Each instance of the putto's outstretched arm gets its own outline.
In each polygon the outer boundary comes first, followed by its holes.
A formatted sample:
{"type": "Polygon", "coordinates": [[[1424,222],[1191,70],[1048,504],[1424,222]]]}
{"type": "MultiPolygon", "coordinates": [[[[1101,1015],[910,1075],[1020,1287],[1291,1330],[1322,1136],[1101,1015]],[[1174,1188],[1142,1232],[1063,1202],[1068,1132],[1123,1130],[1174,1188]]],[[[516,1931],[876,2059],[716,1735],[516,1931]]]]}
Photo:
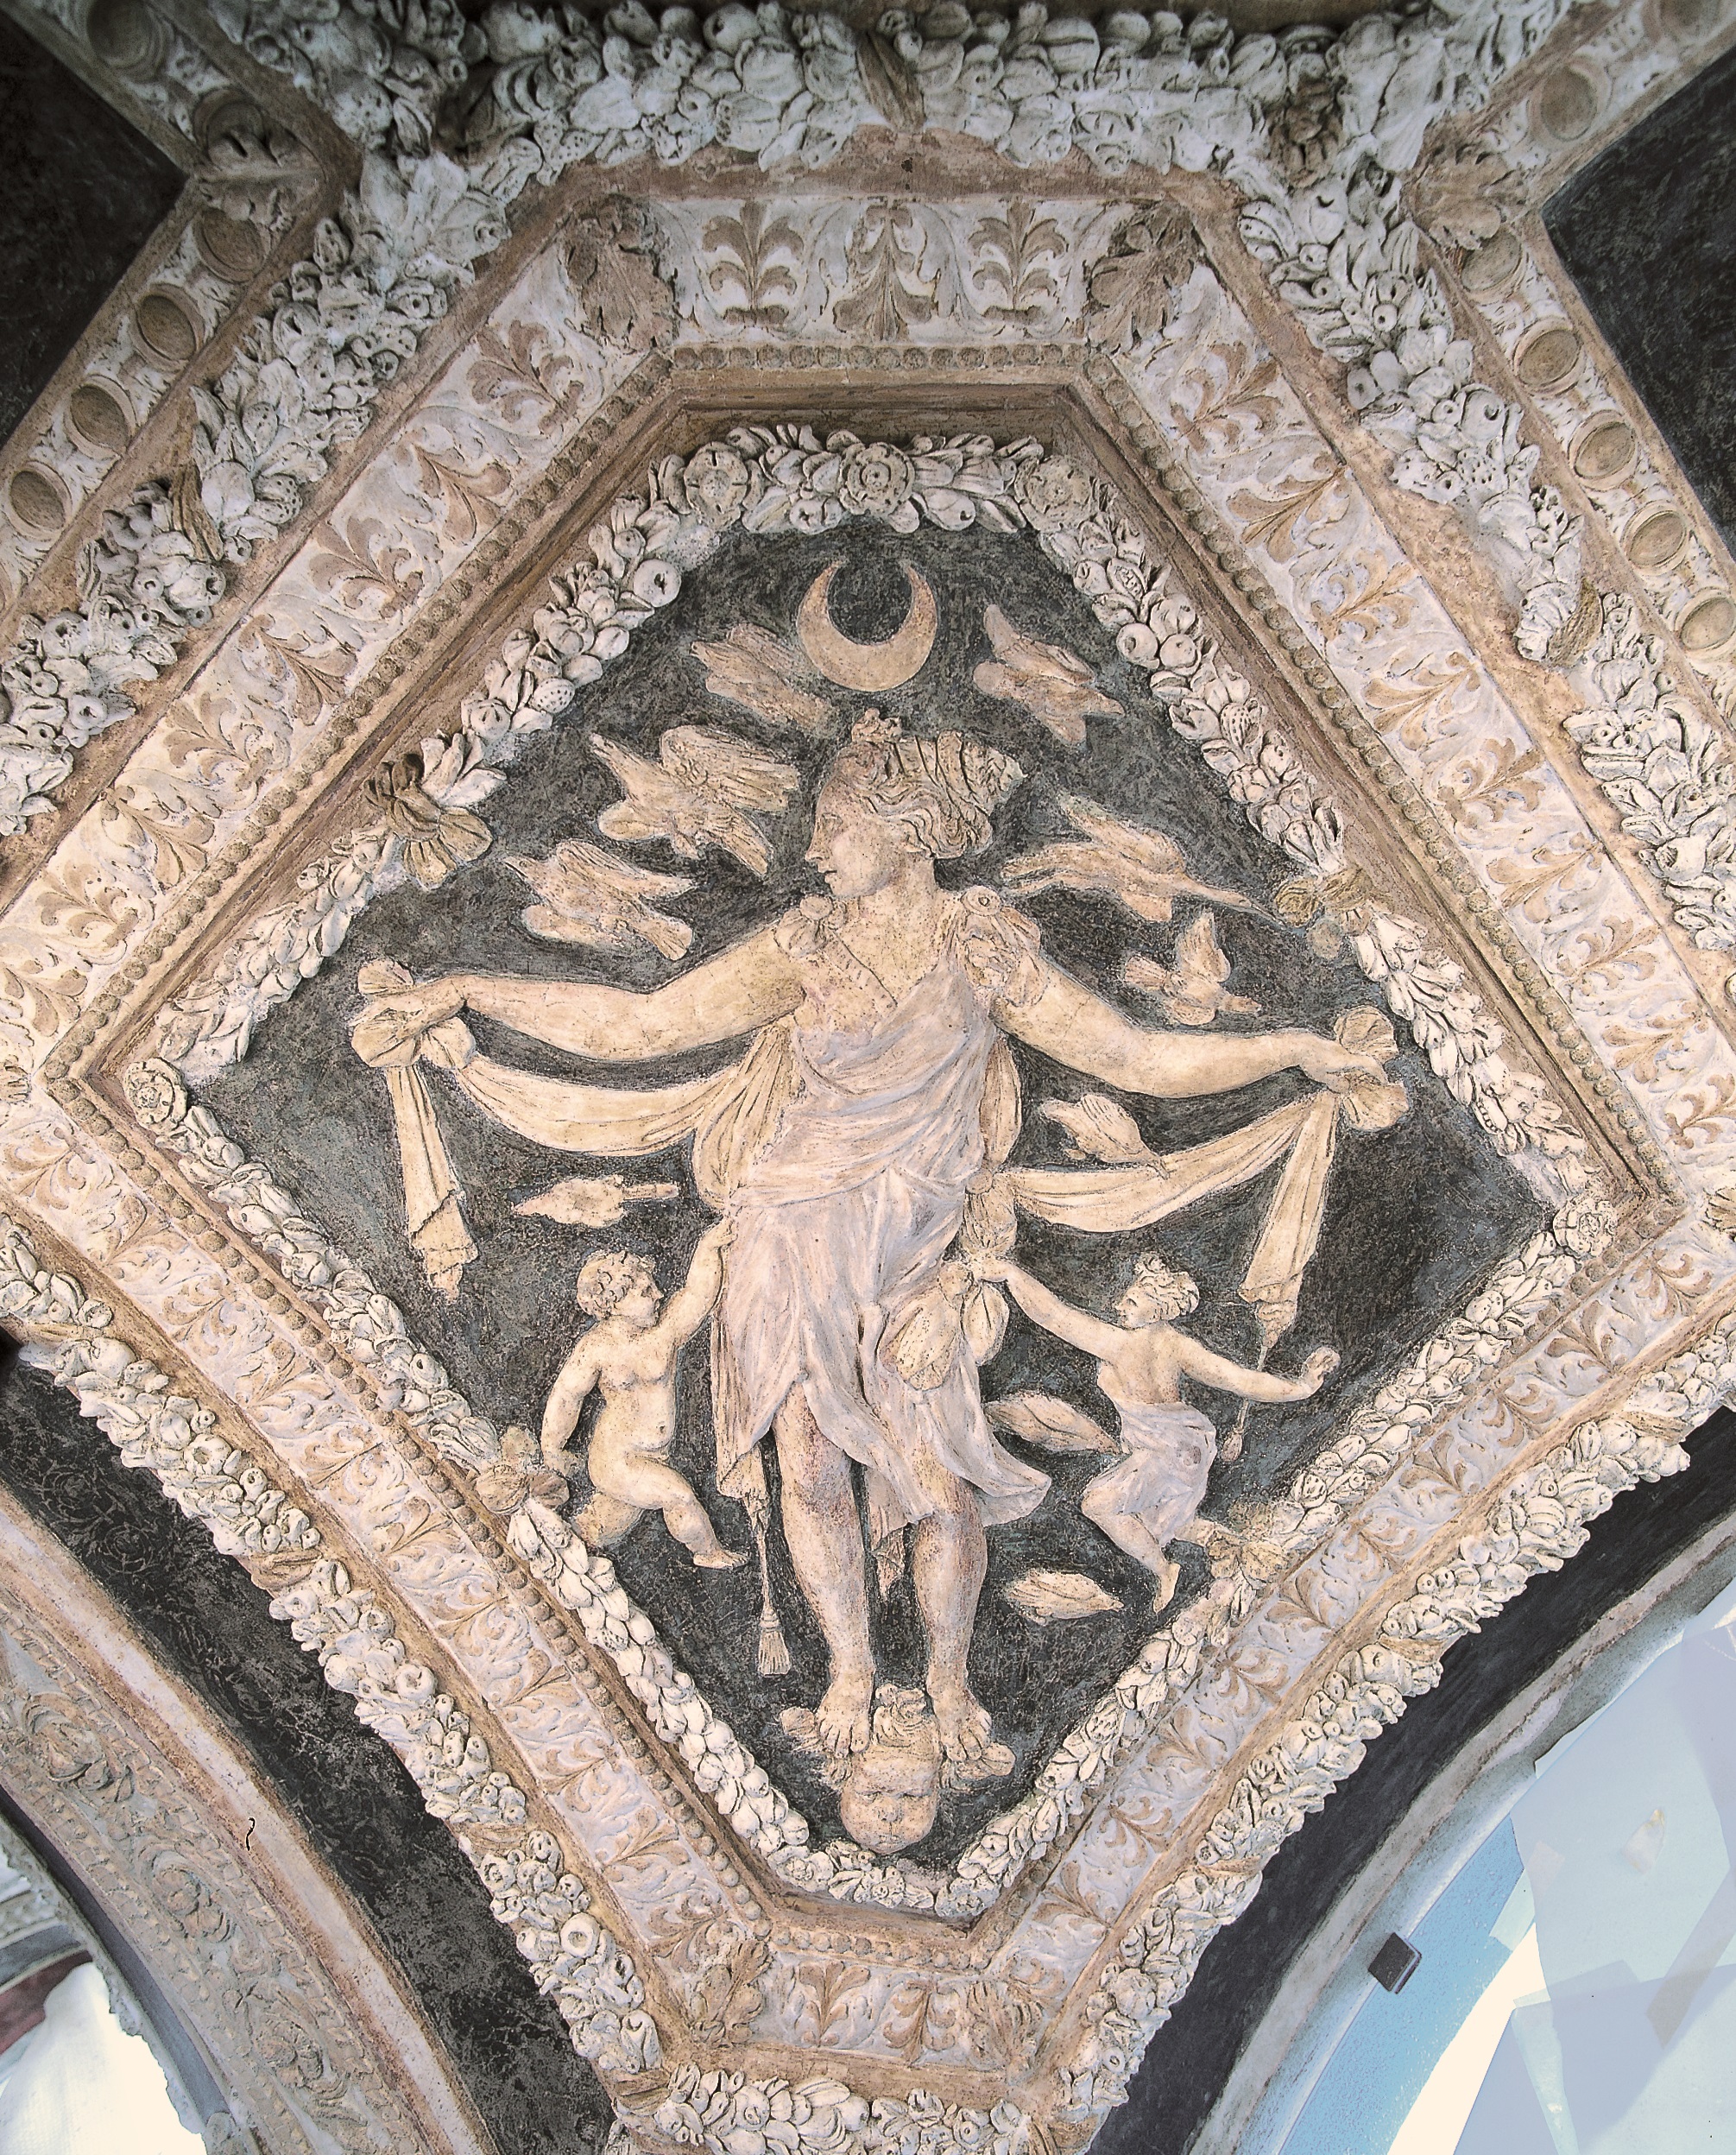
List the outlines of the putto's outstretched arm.
{"type": "Polygon", "coordinates": [[[723,1253],[735,1235],[735,1223],[726,1218],[710,1228],[697,1244],[685,1285],[671,1299],[651,1337],[669,1345],[672,1350],[685,1343],[710,1314],[721,1292],[723,1275],[723,1253]]]}
{"type": "Polygon", "coordinates": [[[1311,1354],[1297,1378],[1286,1378],[1270,1372],[1250,1369],[1221,1356],[1186,1336],[1177,1334],[1177,1361],[1184,1374],[1204,1384],[1258,1403],[1293,1403],[1312,1397],[1324,1380],[1337,1366],[1338,1357],[1334,1350],[1323,1349],[1311,1354]]]}
{"type": "Polygon", "coordinates": [[[1386,1072],[1373,1058],[1299,1029],[1261,1035],[1194,1034],[1150,1031],[1134,1025],[1067,974],[1050,964],[1039,995],[1019,1006],[1005,1006],[997,1014],[1007,1031],[1075,1071],[1127,1091],[1172,1098],[1227,1092],[1292,1067],[1329,1090],[1341,1090],[1361,1082],[1385,1083],[1386,1072]]]}
{"type": "Polygon", "coordinates": [[[984,1275],[1003,1279],[1013,1298],[1027,1317],[1061,1340],[1102,1360],[1112,1360],[1127,1341],[1124,1330],[1072,1307],[1022,1267],[1009,1264],[986,1272],[984,1275]]]}
{"type": "Polygon", "coordinates": [[[536,980],[475,974],[454,974],[386,995],[370,1007],[369,1021],[378,1030],[382,1019],[395,1023],[407,1041],[466,1009],[495,1020],[530,1037],[578,1056],[611,1063],[649,1060],[734,1039],[785,1016],[799,1007],[803,991],[793,965],[768,928],[656,990],[641,995],[597,983],[536,980]]]}

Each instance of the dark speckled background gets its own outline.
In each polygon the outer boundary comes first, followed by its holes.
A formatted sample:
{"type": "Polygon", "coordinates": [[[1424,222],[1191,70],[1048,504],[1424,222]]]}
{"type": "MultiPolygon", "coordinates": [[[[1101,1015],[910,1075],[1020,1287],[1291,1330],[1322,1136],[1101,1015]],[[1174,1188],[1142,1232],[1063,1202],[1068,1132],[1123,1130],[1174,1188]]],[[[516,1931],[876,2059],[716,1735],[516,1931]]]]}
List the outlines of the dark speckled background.
{"type": "Polygon", "coordinates": [[[1544,213],[1550,236],[1627,374],[1730,547],[1736,547],[1736,50],[1724,56],[1595,159],[1550,201],[1544,213]]]}
{"type": "MultiPolygon", "coordinates": [[[[492,854],[431,895],[411,887],[375,904],[352,931],[341,957],[262,1027],[246,1060],[208,1087],[212,1109],[370,1271],[479,1407],[532,1426],[576,1330],[571,1282],[591,1248],[625,1242],[655,1255],[666,1283],[679,1280],[705,1217],[696,1204],[635,1210],[604,1236],[513,1216],[513,1202],[586,1164],[521,1143],[439,1085],[440,1115],[481,1253],[453,1309],[429,1290],[407,1246],[383,1081],[355,1061],[345,1040],[361,963],[389,955],[424,976],[457,968],[655,984],[673,970],[651,951],[627,960],[533,938],[518,919],[531,894],[503,859],[584,831],[618,789],[586,744],[596,730],[653,755],[663,728],[697,717],[762,741],[804,766],[805,793],[775,828],[776,857],[766,884],[717,855],[703,890],[672,903],[694,923],[697,961],[818,887],[802,861],[823,751],[708,694],[690,646],[742,619],[788,633],[801,592],[825,561],[848,555],[836,606],[840,627],[862,639],[890,631],[907,604],[901,559],[924,568],[941,597],[942,636],[918,680],[889,699],[915,731],[963,722],[1015,751],[1030,776],[1001,814],[994,850],[942,871],[950,882],[991,882],[1007,855],[1064,830],[1054,795],[1070,788],[1181,836],[1199,877],[1264,899],[1287,866],[1254,832],[1194,749],[1171,734],[1087,606],[1025,537],[850,527],[843,535],[730,540],[553,730],[535,739],[487,811],[497,837],[492,854]],[[1084,653],[1127,715],[1094,722],[1087,749],[1069,751],[1018,706],[982,697],[970,678],[988,647],[981,617],[991,597],[1019,624],[1084,653]]],[[[1399,1062],[1416,1109],[1394,1131],[1343,1143],[1317,1260],[1275,1366],[1291,1369],[1317,1343],[1337,1348],[1343,1367],[1316,1402],[1256,1412],[1244,1461],[1215,1474],[1207,1506],[1215,1514],[1278,1482],[1540,1219],[1534,1196],[1440,1084],[1408,1053],[1399,1062]]],[[[1052,1493],[1032,1519],[994,1533],[972,1676],[1020,1760],[1014,1778],[951,1806],[922,1855],[940,1861],[1022,1785],[1067,1728],[1135,1654],[1150,1626],[1150,1579],[1081,1518],[1076,1502],[1093,1462],[1032,1454],[1055,1476],[1052,1493]],[[1089,1572],[1125,1602],[1121,1614],[1038,1628],[1008,1608],[1002,1589],[1032,1564],[1089,1572]]],[[[697,1572],[651,1515],[617,1551],[622,1577],[711,1697],[825,1831],[833,1828],[827,1793],[790,1753],[776,1716],[822,1684],[822,1652],[779,1551],[782,1605],[796,1665],[788,1680],[763,1684],[751,1674],[758,1587],[753,1574],[697,1572]]],[[[1203,1296],[1194,1328],[1221,1352],[1251,1360],[1258,1334],[1235,1291],[1278,1171],[1155,1230],[1114,1240],[1026,1223],[1020,1247],[1033,1269],[1075,1302],[1108,1314],[1139,1250],[1157,1246],[1196,1272],[1203,1296]]],[[[1259,998],[1263,1014],[1222,1021],[1238,1031],[1300,1024],[1329,1033],[1336,1013],[1374,1000],[1353,964],[1324,964],[1275,920],[1223,911],[1218,916],[1236,990],[1259,998]]],[[[1127,949],[1167,951],[1171,930],[1144,927],[1104,901],[1054,893],[1032,902],[1049,948],[1064,965],[1146,1021],[1162,1022],[1154,1006],[1114,985],[1127,949]]],[[[983,1374],[988,1393],[1040,1386],[1104,1415],[1090,1363],[1015,1316],[1005,1349],[983,1374]]],[[[1289,1074],[1229,1097],[1182,1103],[1127,1100],[1155,1146],[1172,1148],[1240,1125],[1307,1089],[1289,1074]]],[[[743,1543],[742,1516],[710,1488],[704,1354],[693,1349],[685,1375],[677,1460],[707,1495],[724,1539],[743,1543]]],[[[1027,1117],[1015,1160],[1061,1160],[1059,1132],[1034,1112],[1044,1097],[1078,1097],[1089,1082],[1018,1046],[1027,1117]]],[[[922,1647],[907,1585],[899,1586],[881,1617],[883,1667],[914,1678],[922,1647]]],[[[578,1065],[479,1021],[483,1046],[508,1060],[555,1071],[578,1065]]],[[[721,1065],[727,1049],[647,1070],[646,1082],[721,1065]]],[[[680,1174],[673,1154],[626,1167],[646,1180],[680,1174]]],[[[1184,1596],[1203,1584],[1203,1559],[1188,1551],[1184,1596]]],[[[656,868],[680,867],[666,845],[633,853],[656,868]]],[[[1201,1400],[1226,1428],[1234,1403],[1209,1394],[1201,1400]]]]}
{"type": "Polygon", "coordinates": [[[609,2108],[590,2070],[575,2053],[558,2011],[539,1994],[509,1931],[493,1918],[487,1893],[447,1828],[427,1814],[414,1783],[386,1744],[356,1719],[353,1701],[326,1685],[315,1656],[304,1653],[237,1563],[216,1550],[205,1526],[183,1516],[147,1472],[130,1470],[72,1396],[8,1356],[0,1375],[0,1481],[54,1533],[126,1614],[153,1656],[186,1683],[251,1756],[403,1974],[504,2155],[564,2155],[603,2146],[609,2108]]]}
{"type": "Polygon", "coordinates": [[[169,161],[12,22],[0,15],[0,135],[7,165],[0,203],[0,440],[11,434],[179,193],[180,175],[169,161]]]}

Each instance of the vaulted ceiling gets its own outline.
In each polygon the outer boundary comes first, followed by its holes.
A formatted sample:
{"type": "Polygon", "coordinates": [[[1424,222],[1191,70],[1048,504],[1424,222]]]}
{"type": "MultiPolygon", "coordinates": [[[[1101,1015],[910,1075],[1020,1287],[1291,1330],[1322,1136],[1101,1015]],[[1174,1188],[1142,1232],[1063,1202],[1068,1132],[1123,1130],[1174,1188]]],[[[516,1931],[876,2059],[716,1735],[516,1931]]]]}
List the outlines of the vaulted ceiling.
{"type": "MultiPolygon", "coordinates": [[[[18,1346],[0,1414],[0,1783],[9,1817],[165,2035],[184,2099],[268,2148],[1229,2148],[1356,1934],[1351,1911],[1472,1739],[1583,1644],[1621,1631],[1721,1521],[1736,1289],[1731,232],[1734,15],[1717,0],[1204,16],[721,11],[18,0],[0,24],[9,144],[0,504],[0,1318],[18,1346]],[[916,1065],[977,1037],[990,1076],[950,1167],[954,1213],[893,1295],[849,1267],[912,1226],[848,1210],[887,1125],[803,1157],[835,1207],[792,1265],[756,1180],[851,1046],[899,1027],[916,1065]],[[788,1428],[756,1490],[723,1433],[763,1344],[799,1308],[810,1399],[829,1324],[852,1295],[845,1374],[873,1428],[824,1455],[868,1470],[817,1588],[788,1428]],[[695,1348],[630,1480],[588,1415],[565,1450],[543,1418],[588,1311],[604,1349],[642,1266],[673,1291],[689,1264],[695,1348]],[[960,922],[905,982],[861,937],[825,816],[840,787],[893,788],[960,922]],[[1209,1423],[1115,1363],[1128,1286],[1184,1272],[1175,1337],[1209,1423]],[[827,1736],[830,1589],[870,1596],[873,1664],[856,1731],[827,1736]],[[981,1572],[946,1598],[925,1497],[887,1495],[913,1457],[981,1539],[981,1572]],[[755,950],[808,987],[653,1027],[755,950]],[[986,1716],[975,1733],[935,1671],[952,1640],[986,1716]]],[[[618,1436],[630,1386],[606,1359],[592,1373],[618,1436]]]]}

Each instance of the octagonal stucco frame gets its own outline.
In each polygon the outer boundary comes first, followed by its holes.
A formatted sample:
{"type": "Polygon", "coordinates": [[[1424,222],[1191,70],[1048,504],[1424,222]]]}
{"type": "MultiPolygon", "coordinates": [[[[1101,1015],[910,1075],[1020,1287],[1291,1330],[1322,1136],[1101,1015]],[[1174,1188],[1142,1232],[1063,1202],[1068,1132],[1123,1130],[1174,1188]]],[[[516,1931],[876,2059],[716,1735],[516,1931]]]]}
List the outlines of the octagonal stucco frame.
{"type": "MultiPolygon", "coordinates": [[[[908,193],[931,313],[866,347],[825,319],[852,218],[899,200],[895,159],[782,196],[775,175],[743,192],[711,169],[621,186],[575,166],[432,332],[368,432],[244,583],[250,617],[227,618],[87,805],[71,793],[51,857],[14,898],[3,957],[12,1087],[0,1172],[28,1235],[10,1239],[6,1305],[98,1419],[280,1594],[280,1608],[452,1818],[636,2132],[723,2144],[768,2104],[799,2105],[801,2138],[895,2136],[931,2102],[957,2144],[1087,2137],[1215,1928],[1246,1904],[1266,1855],[1433,1672],[1447,1644],[1566,1553],[1619,1487],[1684,1463],[1678,1439],[1725,1387],[1733,1268],[1721,1202],[1736,1138],[1720,938],[1655,880],[1658,841],[1619,828],[1600,780],[1556,732],[1584,692],[1564,670],[1599,655],[1556,645],[1553,671],[1513,654],[1489,569],[1445,515],[1416,506],[1240,242],[1236,198],[1215,179],[1081,180],[1055,192],[947,150],[908,193]],[[828,2089],[756,2095],[811,2072],[813,2039],[758,2042],[775,1881],[723,1836],[659,1754],[616,1665],[603,1666],[538,1583],[492,1565],[504,1552],[462,1477],[381,1410],[307,1303],[211,1208],[161,1122],[141,1130],[122,1084],[154,1014],[241,924],[257,856],[286,862],[342,827],[341,794],[401,734],[426,730],[426,683],[449,718],[546,563],[664,442],[690,448],[729,421],[835,422],[843,404],[863,431],[1064,434],[1184,560],[1240,669],[1297,730],[1303,757],[1372,808],[1373,859],[1452,893],[1522,1064],[1538,1060],[1626,1194],[1612,1268],[1529,1343],[1542,1389],[1526,1393],[1501,1369],[1506,1431],[1485,1434],[1470,1504],[1442,1515],[1277,1703],[1215,1754],[1212,1803],[1144,1869],[1134,1898],[1106,1924],[1057,1860],[1020,1892],[1058,1928],[1102,1927],[1067,2007],[1040,2026],[1010,2104],[992,2101],[1013,2066],[917,2044],[908,2058],[839,2050],[828,2089]],[[715,1843],[716,1924],[685,1993],[638,1947],[608,1867],[561,1837],[506,1708],[571,1674],[576,1705],[641,1776],[649,1811],[715,1843]],[[1013,199],[1072,236],[1045,321],[989,312],[972,235],[1013,199]],[[714,227],[756,217],[807,232],[794,306],[717,319],[714,227]],[[1091,272],[1127,256],[1140,212],[1186,212],[1197,236],[1152,303],[1159,325],[1119,345],[1091,272]],[[1333,544],[1311,544],[1305,507],[1266,528],[1236,497],[1324,481],[1346,504],[1333,544]],[[1190,367],[1223,409],[1232,367],[1270,360],[1272,414],[1206,427],[1190,367]],[[366,1602],[417,1679],[388,1702],[344,1642],[366,1602]],[[429,1735],[465,1724],[491,1760],[493,1798],[445,1779],[429,1735]],[[534,1648],[511,1677],[460,1635],[497,1604],[534,1648]],[[528,364],[517,429],[489,414],[477,369],[528,364]],[[181,1438],[231,1444],[286,1495],[273,1506],[181,1438]],[[696,2020],[697,1978],[722,1973],[722,2016],[696,2020]],[[586,1913],[608,1919],[582,1955],[562,1935],[586,1913]],[[956,272],[929,271],[950,237],[956,272]]],[[[869,1960],[922,1930],[909,1913],[843,1918],[831,1902],[774,1942],[795,1968],[869,1960]]],[[[970,1937],[938,1971],[959,1990],[1006,1981],[1022,1945],[970,1937]]],[[[1621,630],[1618,592],[1593,635],[1621,630]]]]}

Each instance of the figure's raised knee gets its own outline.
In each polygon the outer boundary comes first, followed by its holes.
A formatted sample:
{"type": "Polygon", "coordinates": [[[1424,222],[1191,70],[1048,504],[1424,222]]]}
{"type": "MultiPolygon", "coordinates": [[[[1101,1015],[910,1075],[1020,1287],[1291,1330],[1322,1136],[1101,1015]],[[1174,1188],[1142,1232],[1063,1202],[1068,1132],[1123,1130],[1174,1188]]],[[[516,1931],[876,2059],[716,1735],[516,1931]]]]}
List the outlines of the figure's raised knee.
{"type": "Polygon", "coordinates": [[[586,1548],[593,1551],[602,1551],[618,1543],[643,1514],[640,1508],[606,1495],[596,1494],[573,1517],[572,1526],[586,1548]]]}

